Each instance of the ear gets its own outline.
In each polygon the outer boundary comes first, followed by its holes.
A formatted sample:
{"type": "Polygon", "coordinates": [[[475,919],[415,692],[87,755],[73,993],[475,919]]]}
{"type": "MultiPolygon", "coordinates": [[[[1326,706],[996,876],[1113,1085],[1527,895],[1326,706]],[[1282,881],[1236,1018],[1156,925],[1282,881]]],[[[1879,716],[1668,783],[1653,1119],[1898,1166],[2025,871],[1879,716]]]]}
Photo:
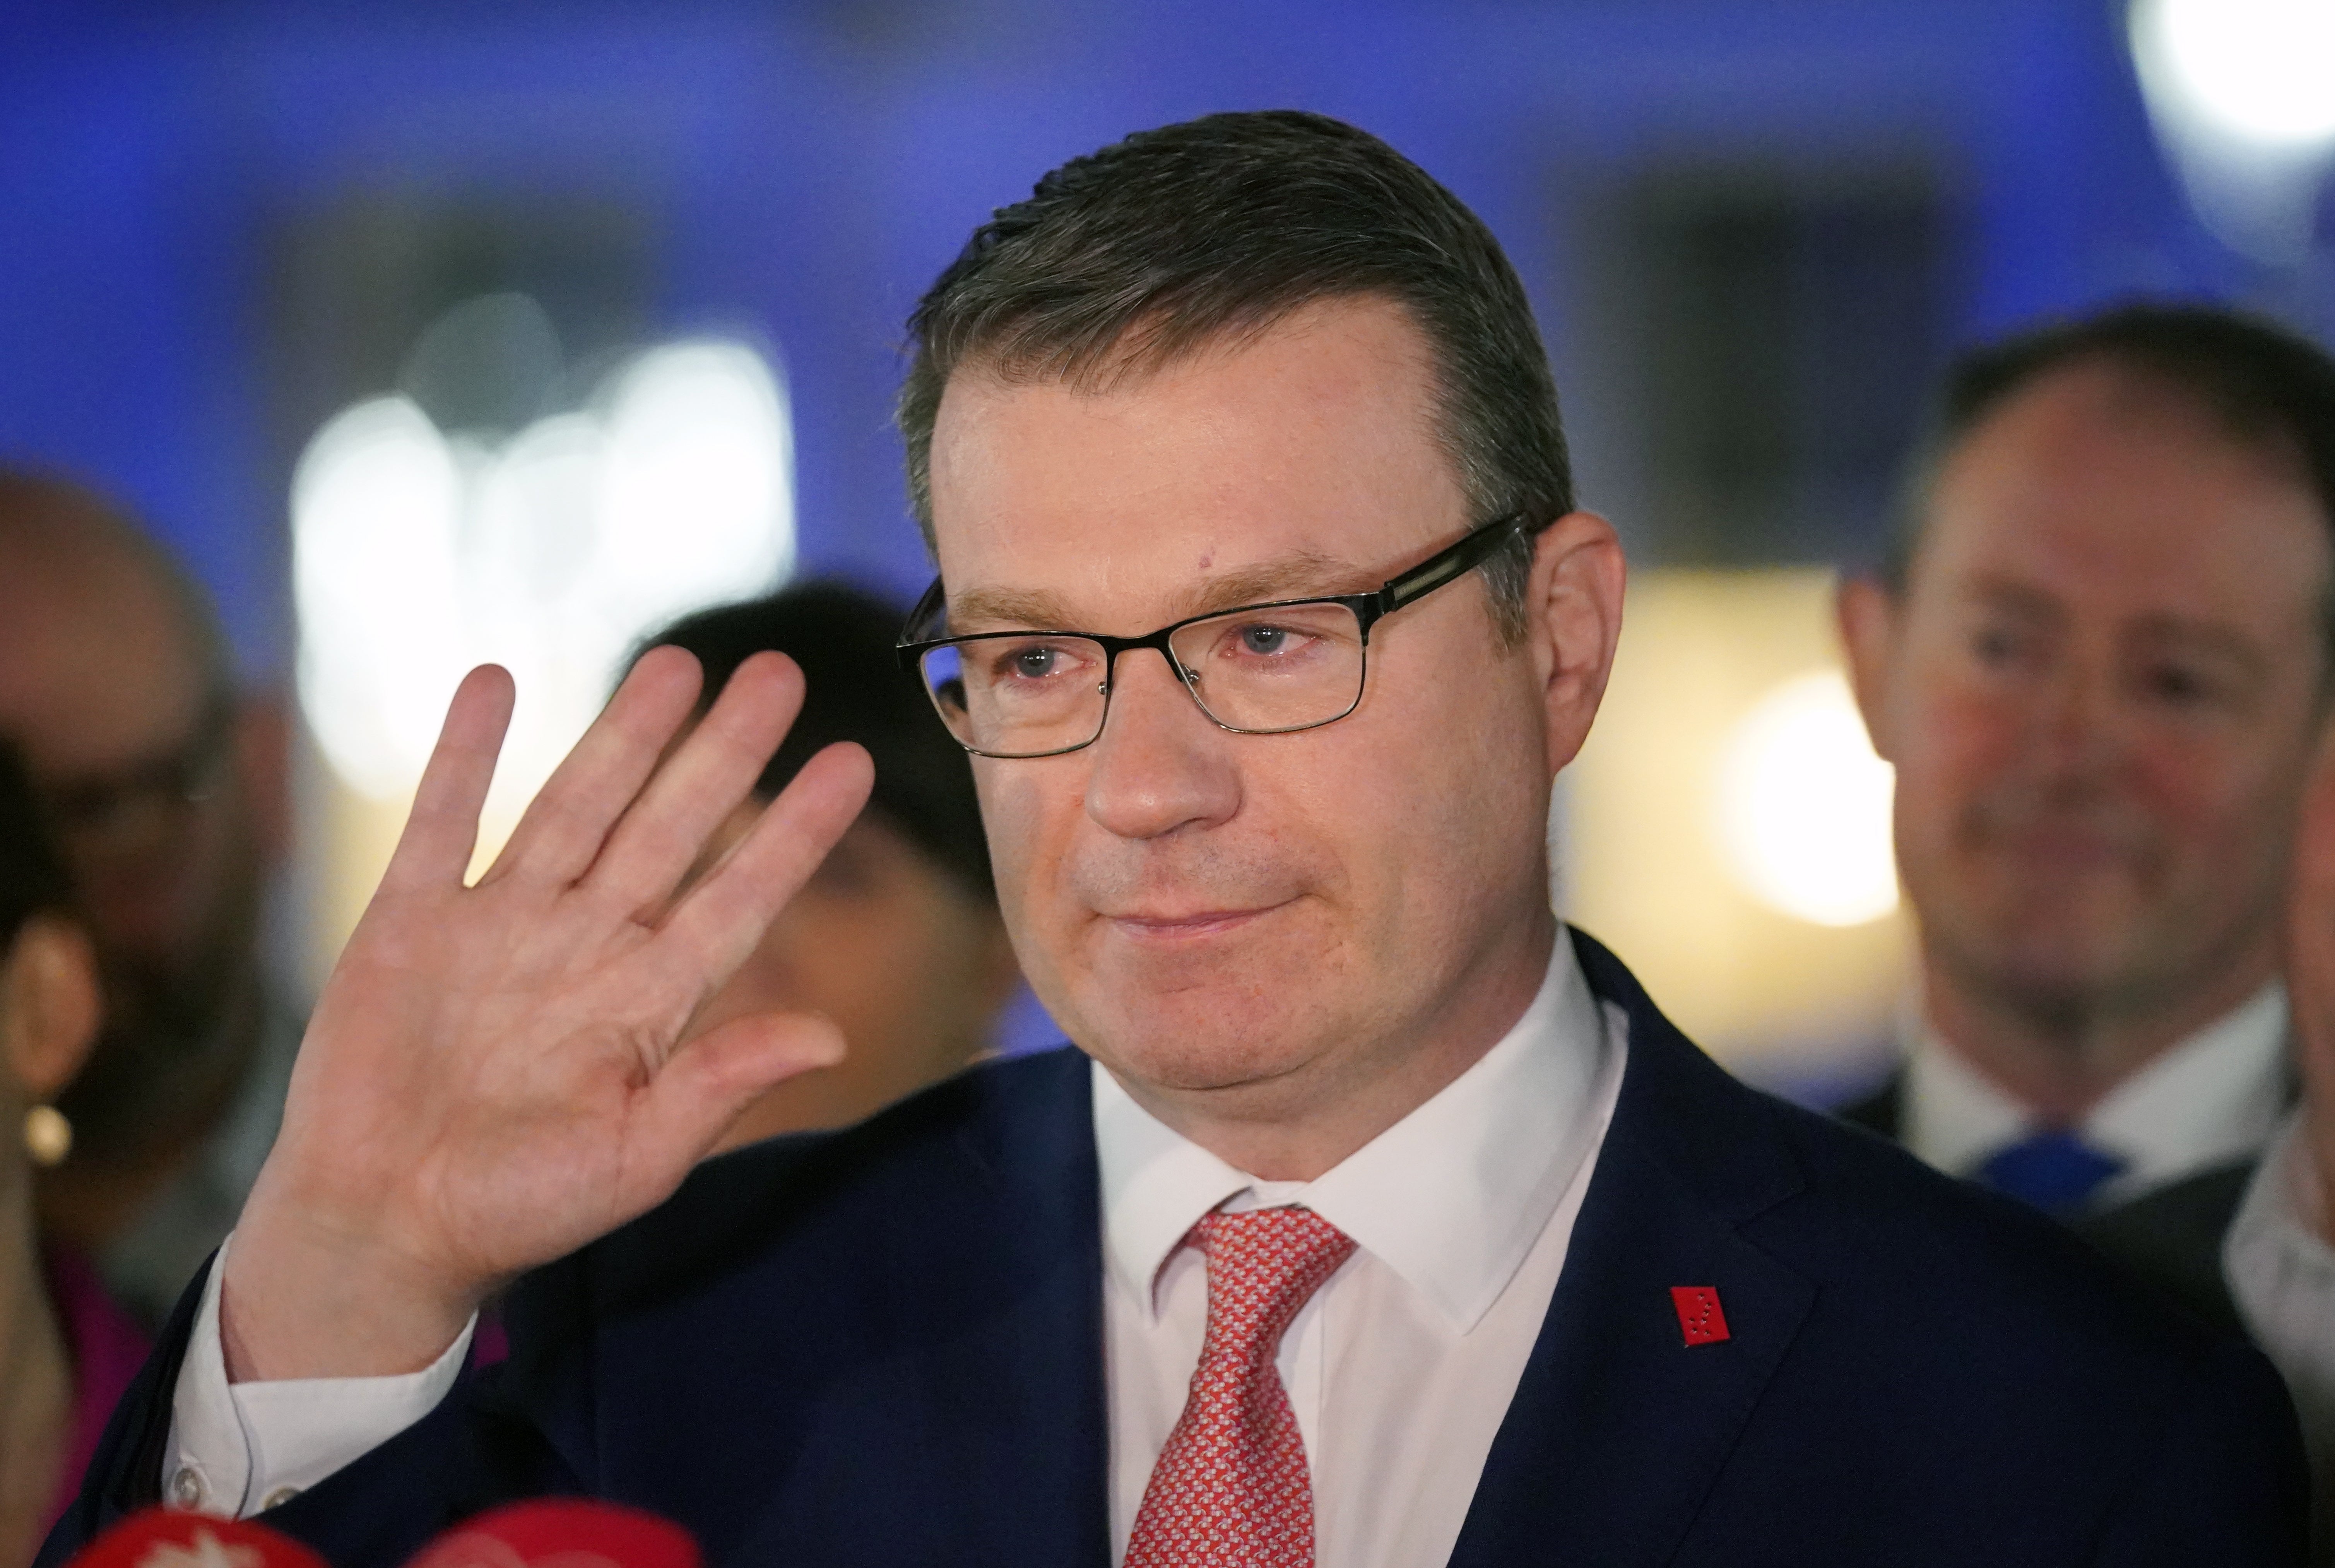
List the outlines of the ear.
{"type": "Polygon", "coordinates": [[[102,1008],[96,958],[88,937],[76,924],[52,915],[35,915],[21,927],[14,944],[0,960],[0,1050],[7,1070],[28,1099],[35,1103],[48,1100],[67,1085],[83,1064],[101,1023],[102,1008]]]}
{"type": "Polygon", "coordinates": [[[1558,518],[1536,537],[1526,600],[1528,648],[1545,703],[1548,765],[1553,775],[1572,761],[1586,738],[1608,682],[1621,630],[1627,567],[1613,525],[1595,514],[1577,511],[1558,518]]]}
{"type": "Polygon", "coordinates": [[[1876,754],[1894,763],[1893,740],[1887,728],[1884,699],[1899,628],[1899,603],[1894,595],[1879,582],[1865,576],[1844,576],[1836,589],[1836,618],[1853,692],[1876,754]]]}

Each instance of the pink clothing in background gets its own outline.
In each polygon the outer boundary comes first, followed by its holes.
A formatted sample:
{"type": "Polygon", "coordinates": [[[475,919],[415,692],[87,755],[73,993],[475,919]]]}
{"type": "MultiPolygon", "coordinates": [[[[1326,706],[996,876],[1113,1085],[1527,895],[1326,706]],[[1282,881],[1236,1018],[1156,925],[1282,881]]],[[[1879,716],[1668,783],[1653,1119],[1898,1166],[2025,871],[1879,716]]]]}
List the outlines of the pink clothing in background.
{"type": "Polygon", "coordinates": [[[73,1406],[66,1462],[50,1518],[52,1525],[77,1494],[83,1476],[114,1407],[145,1360],[150,1348],[145,1336],[108,1295],[92,1267],[76,1254],[52,1251],[44,1257],[49,1292],[71,1360],[73,1383],[73,1406]]]}

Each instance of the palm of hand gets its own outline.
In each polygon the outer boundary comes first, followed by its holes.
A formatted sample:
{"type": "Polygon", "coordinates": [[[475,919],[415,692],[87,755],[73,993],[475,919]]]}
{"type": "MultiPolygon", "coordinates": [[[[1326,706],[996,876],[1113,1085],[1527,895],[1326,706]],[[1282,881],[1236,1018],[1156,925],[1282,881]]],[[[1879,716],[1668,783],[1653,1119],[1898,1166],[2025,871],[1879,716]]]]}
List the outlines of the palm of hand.
{"type": "Polygon", "coordinates": [[[472,888],[460,882],[510,697],[500,672],[475,673],[457,698],[395,858],[321,997],[295,1073],[283,1130],[229,1254],[237,1340],[269,1376],[317,1375],[316,1326],[291,1321],[285,1280],[317,1279],[306,1316],[336,1287],[412,1298],[413,1331],[361,1362],[406,1362],[499,1282],[601,1236],[667,1196],[744,1105],[779,1079],[838,1056],[840,1041],[825,1020],[766,1015],[736,1019],[682,1046],[684,1028],[858,811],[869,782],[865,753],[839,747],[817,757],[728,856],[676,899],[675,891],[714,828],[744,795],[799,703],[800,679],[783,660],[751,661],[685,743],[658,760],[695,698],[693,661],[649,654],[536,802],[492,869],[472,888]]]}

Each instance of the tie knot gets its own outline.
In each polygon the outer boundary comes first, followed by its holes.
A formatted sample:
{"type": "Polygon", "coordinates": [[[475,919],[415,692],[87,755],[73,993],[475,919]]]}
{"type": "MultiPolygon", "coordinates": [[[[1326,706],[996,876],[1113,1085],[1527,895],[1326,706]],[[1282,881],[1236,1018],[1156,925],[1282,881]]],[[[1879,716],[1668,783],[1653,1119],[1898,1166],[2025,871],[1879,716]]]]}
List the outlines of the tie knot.
{"type": "Polygon", "coordinates": [[[2103,1184],[2124,1169],[2127,1161],[2091,1147],[2076,1135],[2061,1128],[2040,1131],[1997,1151],[1981,1166],[1978,1175],[1986,1185],[2054,1215],[2068,1215],[2081,1207],[2103,1184]]]}
{"type": "Polygon", "coordinates": [[[1280,1206],[1235,1214],[1212,1213],[1200,1219],[1187,1238],[1206,1255],[1208,1287],[1207,1341],[1210,1351],[1273,1354],[1288,1325],[1311,1295],[1355,1251],[1355,1243],[1310,1209],[1280,1206]]]}

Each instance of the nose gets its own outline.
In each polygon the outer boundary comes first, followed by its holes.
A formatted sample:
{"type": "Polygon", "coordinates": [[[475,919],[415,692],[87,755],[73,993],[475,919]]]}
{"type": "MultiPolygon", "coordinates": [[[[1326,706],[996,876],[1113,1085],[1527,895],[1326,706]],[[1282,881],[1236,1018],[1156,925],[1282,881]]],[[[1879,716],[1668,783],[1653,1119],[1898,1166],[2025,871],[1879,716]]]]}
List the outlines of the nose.
{"type": "Polygon", "coordinates": [[[2053,771],[2063,776],[2088,776],[2114,763],[2123,749],[2127,725],[2115,672],[2093,659],[2068,659],[2061,663],[2045,696],[2036,738],[2053,771]]]}
{"type": "Polygon", "coordinates": [[[1157,650],[1137,648],[1119,656],[1104,731],[1085,753],[1090,760],[1084,800],[1088,815],[1099,827],[1121,838],[1151,839],[1188,828],[1216,826],[1235,815],[1242,799],[1239,778],[1230,750],[1241,739],[1224,731],[1205,714],[1157,650]]]}

